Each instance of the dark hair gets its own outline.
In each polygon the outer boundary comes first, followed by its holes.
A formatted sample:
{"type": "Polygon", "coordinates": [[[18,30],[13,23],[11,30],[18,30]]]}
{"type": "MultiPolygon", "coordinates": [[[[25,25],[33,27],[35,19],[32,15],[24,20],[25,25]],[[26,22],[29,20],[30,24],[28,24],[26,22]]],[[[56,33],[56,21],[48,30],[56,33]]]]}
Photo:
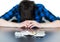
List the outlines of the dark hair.
{"type": "Polygon", "coordinates": [[[21,1],[20,5],[19,3],[19,8],[21,19],[21,21],[30,20],[34,20],[35,14],[35,3],[32,1],[21,1]]]}

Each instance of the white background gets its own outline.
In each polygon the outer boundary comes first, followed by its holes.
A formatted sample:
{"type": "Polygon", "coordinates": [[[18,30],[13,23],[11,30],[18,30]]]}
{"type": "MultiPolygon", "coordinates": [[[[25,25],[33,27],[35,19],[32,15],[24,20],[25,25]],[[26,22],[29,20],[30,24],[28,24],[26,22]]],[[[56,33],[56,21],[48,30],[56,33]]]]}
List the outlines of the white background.
{"type": "MultiPolygon", "coordinates": [[[[42,4],[47,8],[45,9],[47,9],[55,15],[55,16],[59,16],[60,18],[60,0],[32,0],[35,1],[36,5],[37,3],[42,4]]],[[[20,0],[0,0],[0,16],[4,14],[4,13],[8,11],[14,6],[17,4],[18,4],[22,1],[20,0]]]]}

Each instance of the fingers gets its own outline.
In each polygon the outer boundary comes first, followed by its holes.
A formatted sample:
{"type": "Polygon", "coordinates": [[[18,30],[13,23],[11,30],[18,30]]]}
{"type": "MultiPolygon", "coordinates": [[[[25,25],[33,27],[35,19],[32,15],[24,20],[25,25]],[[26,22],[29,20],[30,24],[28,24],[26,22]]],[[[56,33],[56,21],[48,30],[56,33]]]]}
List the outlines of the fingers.
{"type": "Polygon", "coordinates": [[[33,25],[33,21],[29,20],[28,20],[24,21],[23,25],[24,24],[26,28],[33,28],[34,26],[33,25]]]}
{"type": "Polygon", "coordinates": [[[35,25],[32,21],[28,26],[28,28],[33,29],[31,28],[35,27],[35,25]]]}
{"type": "Polygon", "coordinates": [[[24,26],[26,28],[32,28],[37,25],[34,24],[37,24],[36,21],[31,20],[27,20],[23,22],[22,22],[21,26],[22,24],[22,28],[24,26]]]}
{"type": "Polygon", "coordinates": [[[33,25],[29,27],[31,28],[31,29],[36,26],[33,25]]]}
{"type": "Polygon", "coordinates": [[[33,24],[29,24],[28,27],[29,29],[32,25],[33,27],[33,24]]]}
{"type": "Polygon", "coordinates": [[[24,28],[30,28],[28,26],[32,23],[28,20],[27,20],[23,22],[22,21],[22,25],[26,27],[24,28]]]}

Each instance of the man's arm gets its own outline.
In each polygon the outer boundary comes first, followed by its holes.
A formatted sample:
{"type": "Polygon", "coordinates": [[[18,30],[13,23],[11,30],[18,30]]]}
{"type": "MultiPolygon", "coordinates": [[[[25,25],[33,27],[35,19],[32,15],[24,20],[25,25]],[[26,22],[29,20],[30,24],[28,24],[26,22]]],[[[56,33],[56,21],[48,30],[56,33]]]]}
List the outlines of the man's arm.
{"type": "MultiPolygon", "coordinates": [[[[0,17],[0,28],[4,27],[18,27],[22,26],[18,23],[9,22],[8,20],[9,20],[14,16],[15,16],[16,11],[18,7],[18,5],[15,6],[3,15],[0,17]],[[6,20],[7,20],[7,21],[6,22],[6,20]]],[[[13,28],[10,29],[13,30],[13,28]]],[[[5,29],[7,28],[3,28],[5,29]]],[[[3,30],[3,29],[2,28],[2,30],[3,30]]]]}
{"type": "Polygon", "coordinates": [[[44,27],[50,28],[51,26],[53,28],[60,27],[60,20],[57,20],[53,22],[44,23],[40,23],[40,26],[41,28],[44,27]]]}
{"type": "Polygon", "coordinates": [[[59,30],[60,32],[60,20],[57,20],[53,22],[44,23],[40,23],[32,20],[28,22],[32,23],[27,26],[30,28],[35,28],[33,27],[37,28],[35,27],[40,28],[38,30],[48,31],[52,31],[59,30]]]}
{"type": "Polygon", "coordinates": [[[16,23],[13,23],[13,22],[6,22],[11,19],[12,17],[15,16],[16,11],[18,7],[18,5],[15,6],[3,15],[4,15],[0,16],[0,26],[14,26],[14,25],[17,26],[17,25],[15,25],[16,23]],[[11,25],[10,25],[11,24],[11,25]],[[13,24],[13,25],[12,24],[13,24]]]}
{"type": "Polygon", "coordinates": [[[40,32],[42,29],[42,31],[46,31],[51,32],[60,31],[60,20],[55,20],[57,21],[46,23],[40,23],[39,28],[40,32]]]}
{"type": "Polygon", "coordinates": [[[19,31],[20,27],[22,27],[21,23],[14,23],[9,21],[3,20],[5,19],[0,19],[0,30],[7,31],[19,31]],[[18,28],[19,26],[19,30],[18,28]]]}
{"type": "Polygon", "coordinates": [[[3,20],[5,19],[0,19],[0,26],[4,26],[11,27],[20,27],[20,23],[14,23],[9,21],[3,20]]]}
{"type": "Polygon", "coordinates": [[[7,12],[1,16],[0,17],[0,18],[4,19],[8,21],[13,17],[14,17],[18,8],[18,5],[15,6],[7,12]]]}
{"type": "MultiPolygon", "coordinates": [[[[56,21],[54,20],[59,20],[57,17],[44,7],[44,5],[41,5],[42,8],[38,10],[42,12],[41,13],[42,17],[43,17],[47,20],[51,22],[56,21]]],[[[39,6],[39,8],[40,8],[40,7],[39,6]]]]}

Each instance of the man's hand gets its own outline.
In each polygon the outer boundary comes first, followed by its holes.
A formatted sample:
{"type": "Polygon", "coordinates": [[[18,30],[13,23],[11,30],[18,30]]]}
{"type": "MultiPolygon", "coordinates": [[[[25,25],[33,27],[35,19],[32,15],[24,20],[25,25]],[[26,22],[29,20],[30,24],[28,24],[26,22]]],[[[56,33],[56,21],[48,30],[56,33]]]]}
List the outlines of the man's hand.
{"type": "Polygon", "coordinates": [[[34,27],[38,27],[39,28],[40,27],[40,23],[36,22],[38,21],[31,20],[27,20],[26,22],[25,20],[27,28],[31,28],[30,29],[34,27]]]}
{"type": "Polygon", "coordinates": [[[29,26],[28,24],[28,28],[38,27],[39,28],[40,27],[40,23],[36,22],[38,21],[31,20],[29,26]]]}
{"type": "Polygon", "coordinates": [[[39,28],[40,27],[40,23],[36,22],[38,21],[31,20],[27,20],[25,21],[24,21],[20,23],[21,29],[29,29],[29,30],[33,28],[34,27],[38,27],[39,28]]]}
{"type": "Polygon", "coordinates": [[[24,21],[20,23],[19,22],[20,28],[24,28],[22,27],[27,28],[28,28],[28,25],[30,25],[30,21],[29,20],[25,20],[27,21],[24,21]]]}

